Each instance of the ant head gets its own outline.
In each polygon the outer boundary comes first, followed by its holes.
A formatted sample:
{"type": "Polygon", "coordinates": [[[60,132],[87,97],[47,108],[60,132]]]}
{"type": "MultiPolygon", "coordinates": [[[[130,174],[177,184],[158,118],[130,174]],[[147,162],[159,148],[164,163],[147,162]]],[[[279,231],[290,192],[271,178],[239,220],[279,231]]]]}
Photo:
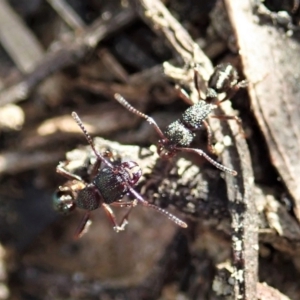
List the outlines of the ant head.
{"type": "Polygon", "coordinates": [[[64,185],[60,186],[53,196],[53,206],[55,210],[63,214],[67,214],[74,210],[76,207],[75,200],[77,196],[77,191],[81,189],[85,188],[85,184],[79,181],[73,180],[75,181],[69,181],[64,184],[64,185]]]}
{"type": "Polygon", "coordinates": [[[142,171],[138,164],[136,162],[130,161],[125,162],[121,163],[120,167],[123,171],[128,177],[128,181],[132,187],[133,186],[136,185],[136,184],[142,175],[142,171]]]}
{"type": "Polygon", "coordinates": [[[167,139],[161,139],[158,141],[157,148],[157,152],[159,156],[163,159],[169,159],[175,156],[178,151],[173,143],[171,142],[167,139]]]}

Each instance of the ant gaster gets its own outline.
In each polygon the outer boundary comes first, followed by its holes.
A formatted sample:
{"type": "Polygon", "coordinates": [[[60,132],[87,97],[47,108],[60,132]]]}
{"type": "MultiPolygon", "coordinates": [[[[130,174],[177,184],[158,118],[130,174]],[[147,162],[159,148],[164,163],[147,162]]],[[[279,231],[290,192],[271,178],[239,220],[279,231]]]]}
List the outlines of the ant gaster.
{"type": "Polygon", "coordinates": [[[142,174],[141,170],[135,161],[112,163],[96,150],[94,142],[77,114],[73,111],[72,116],[83,132],[96,157],[96,161],[92,168],[91,174],[89,182],[85,181],[81,177],[66,170],[66,163],[60,163],[57,168],[58,173],[69,179],[64,185],[60,186],[54,198],[54,205],[57,210],[63,213],[67,213],[73,210],[77,207],[86,210],[86,212],[76,232],[75,237],[80,237],[83,233],[90,219],[90,212],[100,207],[103,207],[108,217],[112,223],[116,232],[124,230],[129,221],[127,219],[131,208],[138,204],[151,208],[162,214],[181,227],[186,228],[187,224],[167,211],[155,205],[151,204],[142,197],[133,187],[136,185],[142,174]],[[119,224],[118,224],[115,216],[110,206],[129,207],[129,209],[119,224]],[[122,198],[128,193],[136,199],[133,201],[122,201],[122,198]]]}
{"type": "MultiPolygon", "coordinates": [[[[244,87],[248,84],[246,80],[239,81],[237,70],[229,63],[223,63],[216,66],[213,73],[210,78],[208,82],[208,87],[205,101],[209,103],[213,103],[218,104],[226,100],[231,98],[240,88],[244,87]],[[225,93],[225,97],[221,100],[218,99],[218,94],[222,94],[220,93],[225,93]]],[[[199,86],[198,84],[200,76],[196,68],[195,71],[195,84],[197,89],[199,93],[199,86]]]]}
{"type": "MultiPolygon", "coordinates": [[[[158,142],[157,151],[161,158],[171,158],[181,151],[195,153],[203,157],[217,168],[232,175],[236,176],[237,172],[219,163],[213,159],[202,150],[189,147],[195,136],[195,132],[203,126],[207,129],[208,135],[208,144],[210,151],[214,153],[211,141],[212,132],[210,127],[206,120],[211,112],[222,102],[230,97],[241,87],[245,86],[245,81],[238,82],[238,76],[235,68],[227,63],[217,66],[208,83],[208,88],[207,95],[205,100],[201,100],[200,94],[199,75],[198,71],[194,68],[194,82],[200,98],[199,103],[193,104],[187,93],[183,89],[178,89],[179,95],[192,106],[185,110],[180,119],[173,122],[162,131],[153,118],[139,111],[133,107],[119,94],[114,95],[115,99],[129,111],[143,118],[153,126],[160,138],[158,142]],[[218,100],[218,93],[225,93],[225,99],[218,100]]],[[[233,119],[237,121],[241,128],[240,120],[235,116],[230,116],[223,115],[219,116],[210,116],[221,119],[233,119]]]]}

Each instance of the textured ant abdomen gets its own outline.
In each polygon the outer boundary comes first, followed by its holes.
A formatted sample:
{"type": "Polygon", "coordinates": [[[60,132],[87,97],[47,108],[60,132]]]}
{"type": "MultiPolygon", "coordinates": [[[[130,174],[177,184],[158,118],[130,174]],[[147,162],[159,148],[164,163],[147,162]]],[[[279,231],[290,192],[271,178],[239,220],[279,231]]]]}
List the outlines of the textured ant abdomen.
{"type": "Polygon", "coordinates": [[[187,147],[190,145],[194,138],[194,133],[189,129],[179,120],[176,121],[167,126],[164,132],[165,135],[172,144],[181,146],[182,147],[187,147]]]}
{"type": "Polygon", "coordinates": [[[95,210],[100,206],[100,202],[101,198],[98,192],[96,191],[95,190],[95,186],[91,184],[89,185],[87,185],[86,188],[83,189],[79,191],[78,192],[76,200],[76,206],[79,208],[90,211],[95,210]]]}
{"type": "Polygon", "coordinates": [[[119,200],[122,199],[127,192],[127,188],[124,184],[125,180],[121,174],[116,174],[113,169],[106,167],[102,169],[101,169],[98,174],[95,178],[93,182],[94,184],[98,189],[100,193],[103,198],[104,203],[109,204],[110,204],[119,200]]]}
{"type": "Polygon", "coordinates": [[[215,67],[214,73],[213,73],[208,82],[208,85],[209,89],[213,89],[215,92],[220,93],[226,92],[232,88],[233,86],[237,84],[238,79],[238,75],[236,70],[232,65],[227,63],[223,63],[215,67]]]}
{"type": "Polygon", "coordinates": [[[185,126],[186,127],[192,129],[198,129],[202,126],[203,122],[208,116],[215,108],[215,105],[209,104],[203,101],[201,101],[186,109],[185,111],[182,115],[181,119],[185,126]]]}

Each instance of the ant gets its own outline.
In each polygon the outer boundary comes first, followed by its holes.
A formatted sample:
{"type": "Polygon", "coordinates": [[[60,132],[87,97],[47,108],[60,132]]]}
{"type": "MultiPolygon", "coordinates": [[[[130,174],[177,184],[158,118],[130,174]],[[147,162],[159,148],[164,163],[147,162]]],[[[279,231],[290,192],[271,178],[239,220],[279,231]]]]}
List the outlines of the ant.
{"type": "Polygon", "coordinates": [[[128,216],[132,208],[138,204],[151,208],[164,215],[176,224],[186,229],[187,224],[167,211],[157,206],[150,203],[146,200],[134,188],[141,176],[142,172],[137,163],[132,161],[111,163],[107,158],[96,150],[95,145],[91,137],[85,128],[77,113],[73,112],[72,116],[82,131],[88,143],[91,147],[96,157],[96,162],[94,163],[88,180],[85,180],[81,177],[66,170],[67,163],[60,163],[55,171],[68,179],[66,183],[58,188],[58,190],[54,196],[54,205],[57,210],[63,213],[68,213],[72,211],[77,207],[86,210],[86,212],[81,222],[76,231],[75,236],[77,238],[81,237],[90,221],[90,212],[102,206],[108,217],[112,223],[116,232],[122,231],[128,223],[128,216]],[[129,207],[129,209],[119,224],[110,206],[129,207]],[[126,194],[132,195],[135,199],[134,201],[121,201],[126,194]]]}
{"type": "MultiPolygon", "coordinates": [[[[168,159],[174,157],[179,151],[195,153],[203,157],[217,168],[232,175],[236,176],[237,172],[219,163],[213,159],[202,150],[189,147],[195,136],[195,132],[204,126],[208,133],[208,142],[209,150],[214,153],[214,150],[211,141],[212,132],[210,127],[206,120],[211,112],[222,102],[228,99],[241,87],[245,87],[246,81],[238,81],[238,77],[237,72],[234,67],[229,64],[223,64],[217,66],[209,80],[207,94],[205,100],[201,99],[200,92],[200,75],[196,68],[194,68],[194,81],[200,100],[198,103],[194,104],[186,92],[182,89],[177,89],[181,97],[192,106],[184,111],[180,119],[172,122],[163,132],[153,118],[139,111],[133,107],[119,94],[115,93],[114,98],[129,111],[145,119],[149,124],[153,126],[160,138],[158,142],[157,150],[160,157],[168,159]],[[218,99],[218,93],[225,93],[225,97],[221,100],[218,99]]],[[[237,121],[241,129],[241,122],[239,118],[235,116],[230,116],[223,115],[219,116],[210,116],[221,119],[233,119],[237,121]]]]}

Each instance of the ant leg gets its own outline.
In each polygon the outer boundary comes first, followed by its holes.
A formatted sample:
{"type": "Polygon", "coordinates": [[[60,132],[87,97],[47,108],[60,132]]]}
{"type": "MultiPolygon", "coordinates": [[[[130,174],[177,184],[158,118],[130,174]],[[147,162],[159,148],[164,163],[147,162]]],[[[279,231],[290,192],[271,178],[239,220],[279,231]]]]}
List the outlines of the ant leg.
{"type": "Polygon", "coordinates": [[[110,204],[110,206],[121,207],[121,208],[125,207],[129,207],[133,206],[134,208],[135,204],[134,205],[132,201],[125,201],[127,202],[120,201],[122,202],[114,202],[110,204]]]}
{"type": "Polygon", "coordinates": [[[221,120],[235,120],[239,128],[239,132],[245,139],[246,137],[246,136],[242,126],[242,122],[240,118],[236,116],[219,115],[213,115],[215,116],[210,116],[208,117],[215,118],[221,120]]]}
{"type": "Polygon", "coordinates": [[[65,169],[65,168],[67,164],[68,163],[62,162],[60,162],[58,166],[56,168],[56,172],[60,174],[70,180],[74,180],[81,181],[82,183],[83,179],[80,176],[73,174],[65,169]]]}
{"type": "Polygon", "coordinates": [[[194,84],[198,93],[199,99],[202,100],[206,100],[201,96],[201,92],[202,88],[204,91],[206,87],[205,88],[204,81],[201,79],[202,77],[199,72],[199,71],[195,66],[194,71],[194,84]]]}
{"type": "Polygon", "coordinates": [[[189,105],[194,105],[194,104],[185,90],[178,85],[175,85],[175,89],[178,96],[179,97],[185,102],[189,105]]]}
{"type": "Polygon", "coordinates": [[[139,193],[135,191],[132,187],[128,186],[128,188],[130,192],[142,205],[153,209],[162,214],[179,226],[185,228],[189,227],[188,226],[187,224],[172,214],[165,210],[155,205],[151,204],[142,197],[139,193]]]}
{"type": "Polygon", "coordinates": [[[157,124],[154,119],[147,115],[139,111],[129,104],[125,99],[125,98],[120,95],[121,94],[116,93],[114,96],[115,99],[123,106],[129,111],[145,119],[149,124],[153,126],[157,133],[160,137],[161,139],[165,139],[165,137],[163,133],[157,124]]]}
{"type": "Polygon", "coordinates": [[[121,223],[121,227],[123,227],[123,223],[124,225],[125,223],[124,228],[127,223],[128,225],[128,219],[130,213],[131,213],[133,206],[134,208],[137,204],[137,200],[136,200],[132,202],[131,201],[131,206],[127,212],[123,217],[121,220],[120,225],[121,223]]]}
{"type": "Polygon", "coordinates": [[[232,98],[237,92],[240,88],[244,88],[248,86],[248,81],[246,80],[242,80],[232,87],[228,93],[226,93],[225,97],[222,99],[218,101],[214,102],[214,104],[218,105],[223,102],[232,98]]]}
{"type": "Polygon", "coordinates": [[[118,224],[116,217],[113,211],[108,204],[103,203],[102,205],[106,213],[106,214],[113,225],[113,229],[117,232],[126,230],[125,229],[125,227],[128,223],[128,217],[131,211],[134,206],[133,202],[131,202],[132,204],[128,211],[122,219],[120,224],[118,224]]]}
{"type": "Polygon", "coordinates": [[[297,11],[300,5],[300,1],[298,0],[294,0],[293,3],[292,13],[295,14],[297,11]]]}
{"type": "Polygon", "coordinates": [[[207,122],[206,120],[202,120],[202,122],[205,127],[207,131],[207,138],[208,144],[208,148],[211,153],[215,154],[216,152],[212,144],[212,131],[210,126],[207,122]]]}
{"type": "Polygon", "coordinates": [[[201,156],[202,156],[213,165],[217,168],[221,170],[234,176],[238,175],[236,171],[229,168],[217,162],[209,156],[203,151],[199,149],[187,148],[176,148],[177,150],[182,151],[188,152],[195,153],[201,156]]]}
{"type": "Polygon", "coordinates": [[[84,233],[86,233],[88,228],[91,224],[90,216],[90,212],[86,212],[80,223],[75,232],[74,238],[77,239],[83,236],[84,233]]]}
{"type": "Polygon", "coordinates": [[[101,161],[97,156],[97,159],[95,163],[92,168],[91,173],[90,171],[90,176],[91,178],[95,177],[98,173],[99,169],[101,165],[101,161]]]}
{"type": "MultiPolygon", "coordinates": [[[[95,177],[98,173],[102,162],[98,157],[96,157],[96,161],[92,168],[91,172],[90,172],[91,174],[91,178],[95,177]]],[[[113,156],[112,152],[108,150],[107,150],[101,155],[104,157],[108,159],[111,159],[113,156]]]]}

